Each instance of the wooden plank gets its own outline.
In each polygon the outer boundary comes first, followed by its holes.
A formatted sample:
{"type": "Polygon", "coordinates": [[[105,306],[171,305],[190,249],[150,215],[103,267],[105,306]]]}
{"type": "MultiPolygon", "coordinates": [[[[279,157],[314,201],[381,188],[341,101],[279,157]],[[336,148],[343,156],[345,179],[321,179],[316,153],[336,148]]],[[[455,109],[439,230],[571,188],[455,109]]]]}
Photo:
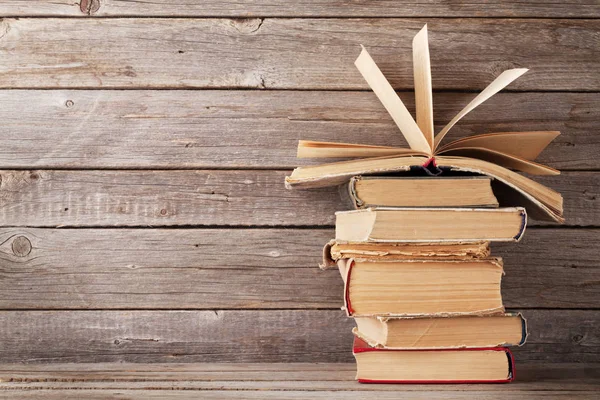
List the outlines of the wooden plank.
{"type": "Polygon", "coordinates": [[[283,0],[264,0],[248,2],[231,2],[192,0],[182,1],[154,0],[150,2],[111,0],[82,0],[77,2],[69,0],[55,0],[51,2],[39,0],[3,0],[0,4],[0,16],[68,16],[72,17],[95,16],[119,16],[134,17],[141,16],[164,17],[170,16],[195,17],[227,16],[238,17],[268,16],[303,17],[323,16],[332,17],[512,17],[561,18],[572,17],[576,18],[600,16],[600,7],[595,1],[567,0],[559,2],[544,0],[532,0],[524,2],[514,0],[496,1],[492,0],[480,1],[476,4],[468,1],[440,2],[433,0],[401,1],[385,0],[376,2],[365,0],[346,2],[307,0],[295,2],[293,7],[283,0]]]}
{"type": "MultiPolygon", "coordinates": [[[[14,399],[73,400],[80,400],[83,395],[86,399],[97,400],[150,399],[178,399],[196,399],[200,396],[204,395],[216,400],[231,399],[270,399],[351,399],[364,400],[364,393],[358,392],[342,392],[330,390],[318,391],[245,391],[241,393],[236,391],[213,390],[209,392],[162,390],[100,390],[96,389],[86,390],[33,390],[25,389],[11,391],[4,393],[0,392],[0,398],[14,399]]],[[[525,398],[535,400],[560,399],[571,400],[575,398],[583,400],[597,400],[597,392],[578,391],[574,392],[565,391],[561,392],[535,391],[524,390],[520,392],[511,392],[503,394],[480,391],[457,392],[452,394],[452,398],[458,400],[468,400],[474,398],[485,400],[514,399],[519,400],[525,398]]],[[[434,400],[448,399],[448,394],[444,392],[431,391],[411,392],[411,399],[434,400]]],[[[398,400],[398,393],[381,392],[376,394],[378,399],[387,400],[398,400]]],[[[397,386],[395,390],[401,390],[397,386]]]]}
{"type": "MultiPolygon", "coordinates": [[[[4,362],[175,362],[351,362],[352,319],[346,317],[341,310],[226,310],[218,311],[0,311],[0,356],[4,362]]],[[[600,313],[596,310],[532,310],[523,310],[529,322],[530,334],[527,344],[515,350],[516,362],[596,362],[599,356],[600,342],[597,329],[600,313]]]]}
{"type": "MultiPolygon", "coordinates": [[[[354,363],[214,363],[210,364],[196,363],[141,364],[137,363],[61,363],[57,364],[0,364],[0,390],[22,388],[39,388],[58,389],[73,386],[77,388],[122,388],[190,390],[214,389],[233,390],[306,390],[373,391],[398,391],[398,385],[361,385],[354,382],[356,367],[354,363]]],[[[517,383],[510,385],[435,385],[436,391],[450,392],[476,390],[495,392],[531,390],[562,391],[588,391],[600,388],[600,364],[568,363],[519,363],[517,383]]],[[[412,392],[432,389],[430,385],[403,385],[403,391],[412,392]]]]}
{"type": "MultiPolygon", "coordinates": [[[[170,309],[340,308],[342,304],[342,281],[337,270],[321,271],[317,266],[322,245],[333,236],[333,230],[296,229],[60,229],[3,228],[0,232],[0,309],[170,309]]],[[[507,307],[582,308],[598,308],[599,284],[597,277],[600,266],[597,259],[600,230],[531,229],[522,242],[493,245],[493,254],[504,257],[506,274],[502,286],[504,303],[507,307]]]]}
{"type": "MultiPolygon", "coordinates": [[[[291,363],[169,364],[106,363],[80,364],[0,364],[0,393],[7,390],[33,389],[37,390],[83,389],[124,390],[128,389],[145,390],[257,390],[350,391],[398,391],[398,385],[362,385],[354,382],[356,367],[353,363],[291,363]]],[[[511,385],[436,385],[435,390],[439,392],[450,392],[479,390],[489,392],[520,392],[526,390],[539,390],[556,392],[569,391],[590,391],[600,389],[600,364],[571,364],[567,363],[547,364],[519,363],[517,382],[511,385]]],[[[418,392],[432,390],[430,385],[408,385],[402,387],[405,392],[418,392]]]]}
{"type": "MultiPolygon", "coordinates": [[[[6,18],[2,21],[0,47],[6,55],[0,73],[0,88],[177,88],[368,89],[353,64],[363,43],[396,89],[411,88],[413,78],[410,45],[413,36],[424,24],[423,19],[183,19],[161,18],[51,19],[6,18]]],[[[598,42],[595,38],[600,26],[600,20],[568,19],[512,19],[428,19],[432,60],[433,88],[438,89],[464,89],[481,90],[503,70],[518,66],[534,69],[510,86],[514,90],[555,90],[600,91],[600,66],[597,62],[598,42]]]]}
{"type": "MultiPolygon", "coordinates": [[[[284,186],[284,177],[291,171],[266,171],[256,170],[234,171],[201,170],[119,171],[93,170],[85,171],[73,170],[0,170],[0,226],[61,227],[124,226],[179,226],[184,225],[203,226],[226,225],[249,226],[334,226],[336,211],[350,208],[341,199],[335,187],[309,191],[287,190],[284,186]]],[[[537,180],[562,193],[565,199],[566,225],[600,226],[600,172],[573,172],[554,177],[536,177],[537,180]]],[[[530,220],[529,226],[548,224],[530,220]]]]}
{"type": "MultiPolygon", "coordinates": [[[[374,94],[370,92],[277,91],[236,91],[144,90],[124,91],[102,90],[0,90],[0,113],[2,140],[0,151],[0,168],[276,168],[287,169],[316,162],[296,159],[296,147],[299,139],[305,139],[386,145],[406,146],[402,135],[374,94]],[[23,118],[24,109],[28,118],[23,118]]],[[[543,152],[538,161],[560,169],[600,169],[597,159],[600,147],[595,134],[600,116],[600,93],[500,93],[463,119],[448,135],[447,140],[483,133],[508,131],[559,130],[563,133],[543,152]]],[[[434,93],[436,127],[438,131],[473,97],[472,93],[442,93],[434,93]]],[[[414,114],[413,92],[399,94],[414,114]]]]}

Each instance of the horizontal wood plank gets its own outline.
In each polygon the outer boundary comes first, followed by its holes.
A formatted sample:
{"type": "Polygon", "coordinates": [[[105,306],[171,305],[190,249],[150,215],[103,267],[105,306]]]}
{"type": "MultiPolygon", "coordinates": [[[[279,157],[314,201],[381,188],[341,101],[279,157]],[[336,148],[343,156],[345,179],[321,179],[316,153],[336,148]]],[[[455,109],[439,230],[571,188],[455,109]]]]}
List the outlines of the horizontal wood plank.
{"type": "MultiPolygon", "coordinates": [[[[298,139],[304,139],[385,145],[407,146],[396,125],[372,92],[274,91],[239,91],[141,90],[125,91],[103,90],[0,90],[0,120],[2,124],[2,146],[0,150],[0,168],[291,168],[316,162],[295,158],[298,139]]],[[[600,93],[499,93],[460,121],[449,133],[447,141],[476,134],[508,131],[559,130],[562,134],[539,156],[538,161],[560,169],[600,169],[596,155],[600,152],[600,144],[595,133],[600,119],[600,93]]],[[[442,93],[434,93],[436,127],[438,131],[476,95],[472,93],[442,93]]],[[[400,95],[414,113],[414,97],[412,91],[400,95]]]]}
{"type": "MultiPolygon", "coordinates": [[[[412,38],[424,24],[423,19],[182,19],[162,18],[50,19],[4,18],[0,25],[0,48],[3,61],[0,70],[0,88],[213,88],[368,89],[353,63],[363,43],[395,88],[411,88],[413,80],[411,45],[412,38]]],[[[533,70],[509,87],[514,90],[600,91],[600,65],[597,61],[599,46],[596,36],[600,26],[600,20],[568,19],[511,19],[428,19],[434,89],[481,90],[504,70],[516,67],[527,67],[533,70]]]]}
{"type": "Polygon", "coordinates": [[[3,0],[0,4],[0,16],[67,16],[71,17],[96,16],[109,16],[132,17],[138,16],[171,17],[175,16],[196,17],[226,16],[239,17],[274,16],[299,17],[325,16],[330,17],[535,17],[540,18],[555,17],[559,18],[572,17],[600,17],[600,6],[595,1],[566,0],[559,2],[544,0],[530,0],[526,2],[514,0],[487,0],[476,3],[465,1],[441,2],[434,0],[391,0],[375,1],[361,0],[349,2],[310,0],[295,1],[293,8],[285,0],[262,0],[247,2],[233,2],[194,0],[179,1],[165,0],[154,0],[150,2],[113,0],[55,0],[51,1],[35,0],[3,0]]]}
{"type": "MultiPolygon", "coordinates": [[[[0,398],[12,399],[17,398],[27,400],[41,399],[46,400],[80,400],[83,394],[86,399],[97,400],[150,399],[171,400],[195,399],[202,395],[208,396],[212,399],[219,400],[239,399],[241,397],[252,400],[273,399],[295,400],[308,398],[329,400],[337,399],[364,400],[365,393],[358,392],[341,392],[333,390],[315,391],[308,392],[303,390],[299,391],[290,390],[276,391],[248,391],[240,392],[228,390],[212,390],[208,393],[171,390],[106,390],[92,389],[83,391],[66,389],[62,390],[17,390],[12,391],[0,392],[0,398]]],[[[506,394],[493,393],[482,391],[456,392],[452,394],[452,398],[458,400],[469,400],[474,398],[485,400],[513,399],[518,400],[525,398],[533,400],[561,399],[568,400],[575,398],[582,400],[597,400],[597,392],[589,391],[563,391],[559,392],[537,391],[530,391],[525,389],[521,392],[510,392],[506,394]]],[[[411,399],[430,400],[444,400],[448,398],[448,393],[434,391],[412,392],[411,399]]],[[[376,398],[384,400],[398,400],[398,393],[384,392],[378,392],[376,398]]]]}
{"type": "MultiPolygon", "coordinates": [[[[306,191],[284,189],[284,177],[291,171],[270,171],[256,170],[234,171],[202,170],[121,171],[99,170],[76,171],[72,170],[0,170],[0,226],[58,227],[131,226],[212,226],[216,225],[257,226],[334,226],[336,211],[350,208],[341,199],[335,187],[306,191]]],[[[600,172],[579,172],[571,171],[555,177],[534,178],[564,195],[566,225],[600,226],[600,172]]],[[[549,224],[530,220],[529,225],[549,224]]]]}
{"type": "MultiPolygon", "coordinates": [[[[126,389],[149,390],[263,390],[267,391],[286,390],[320,391],[327,390],[351,392],[397,391],[398,385],[361,385],[354,381],[356,367],[354,363],[217,363],[213,364],[197,363],[142,364],[136,363],[100,363],[86,364],[0,364],[0,394],[3,390],[34,389],[88,389],[121,390],[126,389]]],[[[481,391],[492,392],[521,392],[527,390],[539,390],[555,392],[570,391],[590,391],[600,389],[600,365],[580,363],[519,363],[517,381],[511,385],[435,385],[435,391],[442,392],[481,391]]],[[[409,385],[401,387],[404,392],[432,391],[431,385],[409,385]]]]}
{"type": "MultiPolygon", "coordinates": [[[[351,352],[352,335],[350,330],[354,322],[339,310],[266,310],[227,311],[0,311],[0,356],[4,362],[236,362],[351,362],[353,358],[351,352]]],[[[598,360],[600,345],[597,327],[600,322],[600,311],[555,310],[524,310],[531,331],[527,344],[514,350],[517,363],[535,361],[552,363],[567,362],[594,362],[598,360]]]]}
{"type": "MultiPolygon", "coordinates": [[[[324,229],[56,229],[2,228],[0,234],[0,309],[173,309],[338,308],[342,306],[343,282],[336,270],[321,271],[317,268],[322,245],[333,236],[333,230],[324,229]]],[[[502,287],[504,304],[510,308],[597,308],[600,285],[597,278],[600,266],[597,258],[600,229],[530,229],[520,243],[493,244],[492,253],[504,258],[505,270],[502,287]]]]}

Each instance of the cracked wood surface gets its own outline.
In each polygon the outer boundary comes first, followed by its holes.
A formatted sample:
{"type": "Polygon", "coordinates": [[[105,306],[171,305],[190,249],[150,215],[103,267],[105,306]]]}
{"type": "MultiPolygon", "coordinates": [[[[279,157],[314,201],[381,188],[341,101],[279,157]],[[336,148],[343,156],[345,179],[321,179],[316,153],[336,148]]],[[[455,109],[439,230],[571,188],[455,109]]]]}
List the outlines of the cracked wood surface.
{"type": "MultiPolygon", "coordinates": [[[[349,205],[342,201],[335,187],[308,191],[288,190],[283,186],[284,178],[290,171],[247,170],[243,171],[209,170],[116,171],[94,170],[76,171],[50,170],[0,170],[0,226],[61,227],[155,226],[333,226],[335,222],[335,211],[348,209],[349,205]]],[[[585,172],[571,171],[552,177],[536,177],[536,180],[553,188],[563,194],[565,205],[566,225],[583,226],[600,226],[600,172],[585,172]]],[[[555,224],[529,220],[528,226],[555,224]]]]}
{"type": "MultiPolygon", "coordinates": [[[[372,92],[295,91],[149,90],[118,91],[112,90],[0,90],[0,115],[2,135],[2,150],[0,154],[0,168],[274,168],[287,169],[316,162],[296,158],[297,140],[304,139],[385,145],[406,146],[404,139],[391,118],[372,92]]],[[[538,161],[562,170],[577,169],[600,169],[597,158],[600,148],[596,132],[600,113],[600,95],[596,93],[499,93],[468,115],[449,133],[445,143],[461,137],[492,132],[545,130],[559,130],[562,134],[539,156],[538,161]]],[[[434,93],[436,127],[438,131],[472,98],[474,93],[434,93]]],[[[414,111],[413,92],[402,92],[401,96],[410,110],[414,111]]]]}
{"type": "MultiPolygon", "coordinates": [[[[367,48],[391,84],[397,89],[412,88],[413,74],[409,46],[413,36],[424,24],[423,19],[270,19],[202,19],[120,18],[90,19],[4,18],[1,23],[0,49],[11,56],[2,58],[0,88],[228,88],[279,89],[369,89],[353,64],[362,44],[367,48]]],[[[481,90],[504,70],[517,67],[528,67],[531,71],[509,86],[511,90],[596,91],[600,89],[600,66],[597,61],[598,43],[595,36],[600,28],[600,21],[593,19],[428,19],[433,89],[481,90]]]]}
{"type": "MultiPolygon", "coordinates": [[[[303,308],[338,308],[342,306],[343,285],[337,270],[322,271],[317,268],[323,244],[334,236],[333,229],[61,229],[2,228],[0,232],[0,259],[2,263],[0,286],[0,309],[136,309],[303,308]]],[[[597,249],[600,233],[598,229],[530,229],[520,243],[493,243],[492,254],[503,257],[505,274],[502,284],[503,301],[507,307],[596,309],[599,290],[597,249]]]]}
{"type": "Polygon", "coordinates": [[[203,17],[223,16],[242,17],[270,16],[297,17],[325,16],[334,17],[519,17],[554,17],[558,18],[575,17],[600,17],[600,6],[596,1],[564,0],[560,2],[545,0],[530,0],[525,2],[514,0],[488,0],[476,2],[441,2],[434,0],[386,0],[380,1],[356,0],[351,2],[342,1],[299,0],[294,2],[293,7],[285,0],[258,0],[241,2],[192,0],[163,0],[141,1],[105,0],[54,0],[50,2],[41,0],[3,0],[0,4],[0,16],[69,16],[73,17],[96,16],[123,16],[134,17],[147,16],[158,17],[162,16],[203,17]]]}
{"type": "MultiPolygon", "coordinates": [[[[110,362],[353,362],[351,349],[353,320],[345,316],[343,310],[329,310],[230,310],[208,311],[168,310],[138,311],[0,311],[0,349],[5,363],[110,362]]],[[[530,332],[526,345],[513,349],[518,367],[521,362],[545,362],[549,363],[572,362],[598,362],[600,343],[597,327],[600,322],[600,313],[594,310],[516,310],[522,312],[528,320],[530,332]]]]}
{"type": "Polygon", "coordinates": [[[399,398],[397,391],[401,390],[412,398],[476,398],[480,399],[563,398],[593,399],[600,387],[600,364],[576,364],[570,363],[553,365],[533,363],[519,365],[517,381],[509,385],[405,385],[400,388],[396,385],[369,385],[359,384],[354,381],[354,365],[345,363],[323,364],[298,363],[224,364],[162,364],[96,363],[88,364],[22,365],[8,364],[0,365],[0,398],[10,398],[79,399],[84,393],[86,398],[119,399],[173,398],[180,399],[204,397],[225,398],[362,398],[371,395],[384,398],[399,398]]]}

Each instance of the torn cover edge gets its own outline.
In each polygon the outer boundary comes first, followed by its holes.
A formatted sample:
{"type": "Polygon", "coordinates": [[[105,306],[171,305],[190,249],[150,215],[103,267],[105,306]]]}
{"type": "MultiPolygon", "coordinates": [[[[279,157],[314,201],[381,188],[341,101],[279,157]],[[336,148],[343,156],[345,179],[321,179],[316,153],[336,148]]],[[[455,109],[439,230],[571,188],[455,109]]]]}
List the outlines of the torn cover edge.
{"type": "MultiPolygon", "coordinates": [[[[405,256],[406,258],[389,259],[385,258],[378,258],[395,254],[388,252],[365,251],[357,250],[353,254],[357,254],[363,253],[359,256],[347,256],[335,257],[332,253],[332,248],[337,244],[342,244],[351,245],[351,242],[343,242],[332,239],[324,245],[322,252],[322,261],[318,267],[322,269],[329,269],[337,267],[337,261],[342,259],[357,258],[365,258],[378,261],[400,261],[411,260],[411,256],[415,260],[423,261],[432,259],[441,261],[448,260],[465,260],[489,258],[491,254],[490,245],[490,241],[466,242],[425,242],[403,243],[384,243],[389,246],[397,245],[398,248],[408,245],[422,247],[423,251],[409,252],[398,252],[398,255],[405,256]],[[445,246],[453,246],[470,245],[479,247],[476,252],[471,251],[455,252],[448,251],[444,252],[427,250],[428,247],[435,247],[440,245],[445,246]]],[[[373,241],[364,244],[375,244],[373,241]]]]}

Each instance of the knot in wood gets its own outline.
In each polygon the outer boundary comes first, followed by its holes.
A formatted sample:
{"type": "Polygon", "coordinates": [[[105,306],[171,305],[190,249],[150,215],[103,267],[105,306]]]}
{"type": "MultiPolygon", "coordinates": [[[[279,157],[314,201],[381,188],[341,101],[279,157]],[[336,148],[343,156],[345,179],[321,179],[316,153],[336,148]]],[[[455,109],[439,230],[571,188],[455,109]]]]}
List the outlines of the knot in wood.
{"type": "Polygon", "coordinates": [[[100,6],[100,0],[81,0],[80,3],[80,11],[85,14],[88,15],[92,15],[96,13],[99,10],[100,6]]]}
{"type": "Polygon", "coordinates": [[[30,240],[24,236],[17,236],[12,243],[12,249],[14,254],[19,257],[25,257],[30,253],[32,248],[30,240]]]}
{"type": "Polygon", "coordinates": [[[261,27],[264,21],[264,18],[238,18],[236,19],[231,19],[230,22],[233,27],[239,32],[243,34],[249,34],[256,33],[261,27]]]}

